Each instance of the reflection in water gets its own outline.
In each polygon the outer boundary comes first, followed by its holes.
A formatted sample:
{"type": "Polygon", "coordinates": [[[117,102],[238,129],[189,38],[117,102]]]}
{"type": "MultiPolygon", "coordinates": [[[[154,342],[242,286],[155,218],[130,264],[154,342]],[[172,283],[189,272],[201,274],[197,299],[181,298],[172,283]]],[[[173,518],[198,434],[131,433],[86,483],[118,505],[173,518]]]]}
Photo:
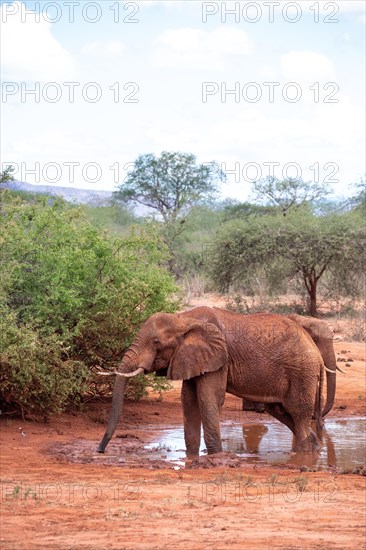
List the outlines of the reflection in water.
{"type": "MultiPolygon", "coordinates": [[[[303,465],[325,469],[329,466],[335,466],[341,469],[351,469],[365,464],[366,443],[365,438],[366,418],[356,418],[352,419],[327,419],[320,453],[308,454],[291,454],[292,442],[292,435],[288,428],[275,420],[255,423],[247,423],[243,426],[240,424],[227,421],[222,423],[221,429],[224,451],[234,453],[246,459],[248,463],[260,462],[274,465],[287,464],[303,465]]],[[[147,447],[151,449],[169,449],[170,451],[166,457],[170,460],[181,460],[185,458],[183,428],[165,429],[158,439],[147,447]]],[[[204,448],[203,439],[201,445],[201,455],[204,448]]]]}
{"type": "Polygon", "coordinates": [[[259,446],[261,442],[263,437],[268,431],[268,427],[264,424],[250,424],[242,427],[243,438],[247,452],[255,454],[259,454],[259,446]]]}

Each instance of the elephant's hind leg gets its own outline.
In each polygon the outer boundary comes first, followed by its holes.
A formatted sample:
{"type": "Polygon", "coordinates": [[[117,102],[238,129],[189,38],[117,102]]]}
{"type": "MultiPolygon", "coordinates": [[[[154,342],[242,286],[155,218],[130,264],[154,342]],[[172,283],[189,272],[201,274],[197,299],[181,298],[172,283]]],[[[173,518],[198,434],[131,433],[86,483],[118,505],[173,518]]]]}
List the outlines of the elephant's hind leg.
{"type": "Polygon", "coordinates": [[[195,379],[193,379],[183,381],[182,388],[181,397],[184,419],[184,434],[187,456],[198,456],[199,452],[201,432],[201,416],[197,396],[195,379]]]}
{"type": "Polygon", "coordinates": [[[294,420],[295,424],[295,436],[293,448],[293,452],[313,452],[319,450],[320,444],[318,439],[315,433],[311,430],[310,425],[310,418],[300,418],[294,420]]]}
{"type": "Polygon", "coordinates": [[[293,419],[294,427],[294,436],[293,451],[301,453],[317,451],[320,446],[319,441],[316,435],[310,428],[311,419],[314,411],[314,404],[316,400],[316,379],[313,384],[309,384],[300,392],[298,387],[288,394],[283,403],[284,408],[293,419]]]}
{"type": "Polygon", "coordinates": [[[281,422],[285,425],[295,434],[295,427],[294,422],[290,414],[286,412],[281,403],[266,403],[265,406],[265,410],[272,416],[281,422]]]}
{"type": "Polygon", "coordinates": [[[294,435],[293,452],[310,452],[317,451],[320,446],[319,441],[315,433],[311,430],[310,426],[313,410],[310,399],[304,402],[299,404],[300,398],[295,406],[293,406],[293,401],[287,404],[285,402],[284,406],[292,417],[294,425],[294,435]]]}
{"type": "Polygon", "coordinates": [[[295,415],[295,420],[284,408],[282,404],[276,403],[265,404],[266,411],[289,428],[294,435],[293,452],[308,452],[318,450],[319,446],[319,442],[317,437],[314,432],[310,428],[309,423],[309,419],[297,418],[295,415]]]}

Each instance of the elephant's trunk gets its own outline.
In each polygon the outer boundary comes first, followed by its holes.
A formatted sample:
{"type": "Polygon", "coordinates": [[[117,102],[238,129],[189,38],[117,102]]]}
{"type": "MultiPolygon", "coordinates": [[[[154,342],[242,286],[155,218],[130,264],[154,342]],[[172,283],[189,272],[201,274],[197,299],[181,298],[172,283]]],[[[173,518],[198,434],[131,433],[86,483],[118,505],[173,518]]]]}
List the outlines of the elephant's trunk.
{"type": "Polygon", "coordinates": [[[323,414],[321,409],[322,405],[322,392],[324,380],[324,371],[322,366],[320,372],[318,390],[316,402],[316,409],[315,413],[316,423],[316,430],[318,438],[321,439],[322,435],[323,427],[324,427],[323,414]]]}
{"type": "Polygon", "coordinates": [[[323,417],[332,409],[334,402],[336,387],[336,360],[333,345],[333,341],[329,342],[328,341],[327,350],[323,352],[320,349],[324,362],[324,363],[327,368],[326,372],[327,382],[327,393],[326,402],[322,414],[323,417]]]}
{"type": "Polygon", "coordinates": [[[115,380],[113,392],[112,406],[106,430],[97,450],[100,453],[104,453],[105,449],[113,435],[117,424],[122,413],[124,398],[125,391],[128,379],[122,376],[117,375],[115,380]]]}

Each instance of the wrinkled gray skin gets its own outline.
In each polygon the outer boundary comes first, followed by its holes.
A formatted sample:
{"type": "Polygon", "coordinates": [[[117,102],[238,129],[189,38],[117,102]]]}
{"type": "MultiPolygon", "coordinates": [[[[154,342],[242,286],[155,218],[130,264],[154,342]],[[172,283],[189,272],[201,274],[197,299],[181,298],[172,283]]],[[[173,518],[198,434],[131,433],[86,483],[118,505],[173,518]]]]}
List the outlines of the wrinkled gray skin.
{"type": "MultiPolygon", "coordinates": [[[[197,456],[199,452],[201,424],[208,453],[222,452],[219,416],[227,392],[242,398],[265,403],[266,411],[286,425],[294,434],[293,450],[297,452],[309,452],[318,449],[318,439],[309,427],[314,410],[317,411],[317,432],[321,434],[321,394],[323,378],[323,360],[312,339],[295,321],[279,315],[267,314],[241,315],[218,308],[199,307],[180,314],[156,313],[143,324],[134,341],[127,351],[120,366],[119,373],[131,373],[141,366],[147,374],[156,371],[172,380],[183,380],[181,397],[183,410],[185,442],[188,456],[197,456]]],[[[122,410],[125,380],[117,373],[113,394],[112,407],[106,432],[97,451],[103,453],[114,432],[122,410]]]]}
{"type": "MultiPolygon", "coordinates": [[[[286,316],[296,322],[306,330],[317,346],[322,356],[325,366],[333,372],[326,372],[327,380],[327,393],[326,402],[322,414],[323,418],[332,409],[334,402],[336,387],[336,359],[333,342],[333,334],[327,322],[308,316],[302,316],[295,314],[291,314],[286,316]]],[[[243,400],[243,410],[249,411],[264,412],[265,408],[262,403],[243,400]]]]}

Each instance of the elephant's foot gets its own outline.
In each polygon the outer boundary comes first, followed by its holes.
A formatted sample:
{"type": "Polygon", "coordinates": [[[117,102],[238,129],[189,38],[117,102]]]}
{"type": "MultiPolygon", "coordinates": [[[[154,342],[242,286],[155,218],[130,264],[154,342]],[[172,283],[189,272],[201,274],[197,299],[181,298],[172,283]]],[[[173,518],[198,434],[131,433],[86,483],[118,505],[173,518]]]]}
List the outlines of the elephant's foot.
{"type": "Polygon", "coordinates": [[[307,439],[299,441],[295,439],[293,444],[292,451],[295,453],[311,453],[312,451],[312,445],[309,437],[307,439]]]}
{"type": "Polygon", "coordinates": [[[210,455],[221,453],[223,452],[221,441],[219,442],[221,443],[212,444],[208,444],[206,443],[207,450],[207,454],[210,455]]]}
{"type": "MultiPolygon", "coordinates": [[[[218,446],[207,446],[207,454],[210,455],[218,455],[223,453],[222,446],[220,445],[216,445],[218,446]]],[[[186,451],[186,459],[189,460],[193,460],[199,457],[199,451],[191,451],[193,450],[187,448],[186,451]]]]}
{"type": "Polygon", "coordinates": [[[186,448],[186,457],[188,460],[192,460],[198,457],[199,455],[199,449],[194,449],[194,450],[186,448]]]}
{"type": "Polygon", "coordinates": [[[191,433],[187,434],[188,430],[186,428],[185,433],[186,431],[185,436],[186,454],[187,458],[195,458],[199,456],[200,440],[200,433],[191,435],[193,434],[191,433]]]}
{"type": "Polygon", "coordinates": [[[300,438],[295,436],[294,441],[293,448],[293,452],[298,453],[310,453],[319,452],[321,446],[318,438],[316,434],[310,429],[309,431],[309,435],[304,438],[300,438]]]}
{"type": "Polygon", "coordinates": [[[222,447],[217,447],[219,448],[211,449],[207,449],[207,454],[210,455],[214,455],[222,453],[223,451],[222,447]]]}

